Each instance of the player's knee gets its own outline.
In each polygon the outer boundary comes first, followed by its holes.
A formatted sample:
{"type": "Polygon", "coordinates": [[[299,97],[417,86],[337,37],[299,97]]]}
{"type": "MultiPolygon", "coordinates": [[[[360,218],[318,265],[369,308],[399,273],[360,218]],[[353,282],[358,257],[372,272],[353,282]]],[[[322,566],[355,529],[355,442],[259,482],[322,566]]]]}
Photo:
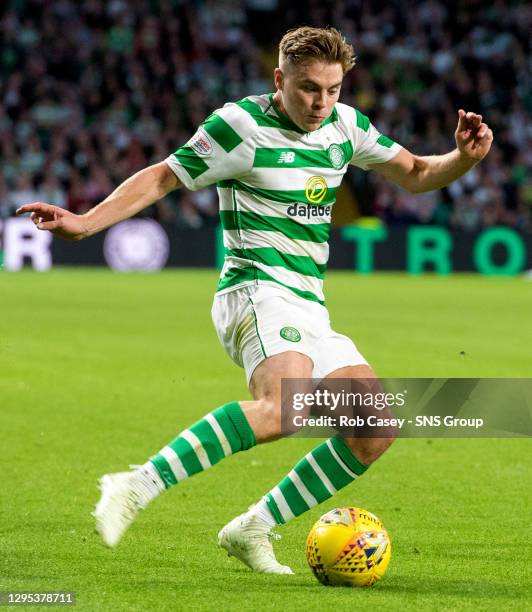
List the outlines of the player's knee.
{"type": "Polygon", "coordinates": [[[257,405],[258,411],[261,416],[261,432],[263,440],[273,440],[282,436],[281,411],[281,402],[271,398],[263,398],[256,401],[257,405]]]}
{"type": "Polygon", "coordinates": [[[388,437],[384,438],[346,438],[345,441],[347,445],[358,460],[364,464],[369,465],[378,459],[391,445],[395,439],[395,438],[392,434],[388,437]]]}

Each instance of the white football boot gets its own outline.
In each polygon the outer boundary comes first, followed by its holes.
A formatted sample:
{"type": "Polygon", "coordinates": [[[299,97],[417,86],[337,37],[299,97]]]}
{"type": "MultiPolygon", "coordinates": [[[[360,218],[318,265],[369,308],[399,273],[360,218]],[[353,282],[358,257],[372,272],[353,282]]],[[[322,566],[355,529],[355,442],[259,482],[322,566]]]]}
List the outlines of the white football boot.
{"type": "Polygon", "coordinates": [[[284,574],[294,574],[290,567],[282,565],[276,560],[271,542],[272,539],[280,539],[279,535],[272,533],[271,528],[260,517],[248,512],[237,517],[227,524],[218,534],[218,544],[227,551],[229,556],[234,556],[253,570],[261,573],[284,574]]]}
{"type": "Polygon", "coordinates": [[[119,542],[126,530],[135,519],[139,511],[145,507],[147,501],[134,471],[103,475],[99,481],[101,497],[93,514],[96,520],[96,529],[107,546],[114,548],[119,542]]]}

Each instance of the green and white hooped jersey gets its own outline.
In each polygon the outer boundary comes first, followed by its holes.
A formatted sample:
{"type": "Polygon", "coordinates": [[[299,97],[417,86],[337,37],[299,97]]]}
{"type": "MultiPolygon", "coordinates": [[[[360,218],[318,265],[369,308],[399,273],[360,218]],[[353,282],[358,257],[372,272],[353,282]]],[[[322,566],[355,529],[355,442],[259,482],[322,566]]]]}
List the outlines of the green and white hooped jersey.
{"type": "Polygon", "coordinates": [[[395,156],[402,147],[378,132],[365,115],[343,103],[337,103],[331,115],[316,131],[305,133],[277,109],[272,94],[248,97],[236,103],[229,103],[209,116],[189,141],[165,160],[187,189],[196,190],[216,183],[220,202],[220,214],[226,255],[217,291],[225,292],[247,284],[278,283],[303,298],[323,303],[323,280],[329,253],[328,240],[332,208],[337,190],[349,163],[366,170],[369,164],[386,162],[395,156]]]}

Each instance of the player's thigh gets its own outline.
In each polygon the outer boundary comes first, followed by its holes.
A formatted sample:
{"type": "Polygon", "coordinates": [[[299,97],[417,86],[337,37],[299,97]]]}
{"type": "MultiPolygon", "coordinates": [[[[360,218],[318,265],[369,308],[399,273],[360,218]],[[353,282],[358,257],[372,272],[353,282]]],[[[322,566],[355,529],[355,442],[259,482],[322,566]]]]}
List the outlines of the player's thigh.
{"type": "Polygon", "coordinates": [[[352,365],[341,367],[328,374],[325,378],[332,379],[365,379],[372,380],[377,379],[377,376],[369,364],[363,363],[365,364],[352,365]]]}
{"type": "MultiPolygon", "coordinates": [[[[360,461],[367,465],[371,464],[383,454],[389,447],[395,438],[393,430],[388,430],[385,437],[345,437],[344,439],[351,450],[360,461]]],[[[370,366],[366,364],[348,366],[339,368],[327,375],[325,379],[330,379],[357,380],[364,385],[364,381],[368,380],[368,389],[371,389],[373,382],[377,380],[377,376],[370,366]]]]}
{"type": "Polygon", "coordinates": [[[308,355],[295,351],[287,351],[267,358],[260,363],[253,372],[250,383],[250,389],[252,394],[255,399],[261,399],[265,398],[275,400],[280,400],[281,396],[282,380],[287,378],[310,379],[312,375],[313,363],[311,359],[308,355]]]}
{"type": "Polygon", "coordinates": [[[257,442],[270,441],[282,437],[283,433],[282,420],[281,392],[283,379],[296,378],[311,381],[313,362],[307,355],[294,351],[289,351],[274,355],[263,360],[255,369],[251,377],[250,388],[254,401],[241,402],[242,408],[256,436],[257,442]]]}

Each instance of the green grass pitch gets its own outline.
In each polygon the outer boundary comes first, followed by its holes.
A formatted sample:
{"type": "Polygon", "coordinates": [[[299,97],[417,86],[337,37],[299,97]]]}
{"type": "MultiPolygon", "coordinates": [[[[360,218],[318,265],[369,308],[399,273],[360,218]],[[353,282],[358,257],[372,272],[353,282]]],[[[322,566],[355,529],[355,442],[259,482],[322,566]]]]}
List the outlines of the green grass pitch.
{"type": "MultiPolygon", "coordinates": [[[[223,353],[210,322],[210,307],[216,279],[215,271],[168,271],[155,275],[120,275],[102,270],[56,270],[50,273],[0,274],[0,590],[39,591],[69,590],[77,593],[77,610],[320,610],[523,610],[529,602],[531,462],[529,439],[481,440],[400,440],[360,480],[324,504],[280,529],[284,540],[275,545],[279,560],[294,567],[295,577],[255,575],[215,546],[219,528],[270,489],[316,441],[290,438],[237,455],[169,492],[142,514],[116,551],[105,550],[93,532],[91,512],[97,499],[96,480],[102,473],[127,469],[128,464],[142,463],[192,421],[224,402],[249,398],[243,374],[223,353]],[[339,505],[358,505],[376,513],[389,529],[393,544],[392,561],[384,579],[371,589],[325,588],[318,584],[306,566],[304,546],[308,529],[322,513],[339,505]]],[[[325,285],[334,328],[352,337],[381,376],[526,377],[531,376],[532,317],[532,284],[522,279],[387,275],[361,276],[331,271],[325,285]]]]}

